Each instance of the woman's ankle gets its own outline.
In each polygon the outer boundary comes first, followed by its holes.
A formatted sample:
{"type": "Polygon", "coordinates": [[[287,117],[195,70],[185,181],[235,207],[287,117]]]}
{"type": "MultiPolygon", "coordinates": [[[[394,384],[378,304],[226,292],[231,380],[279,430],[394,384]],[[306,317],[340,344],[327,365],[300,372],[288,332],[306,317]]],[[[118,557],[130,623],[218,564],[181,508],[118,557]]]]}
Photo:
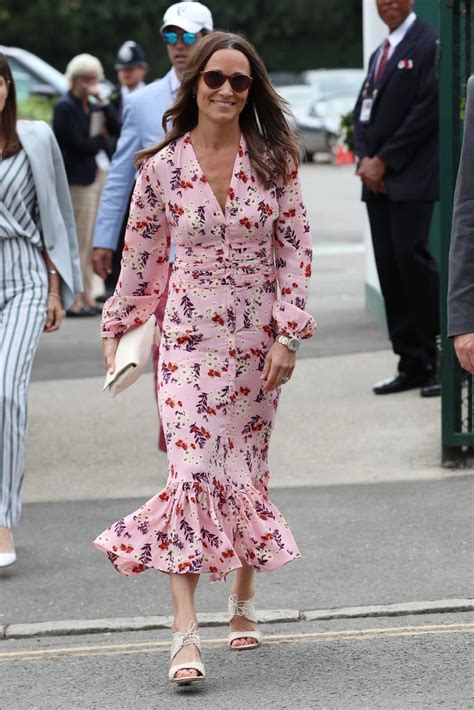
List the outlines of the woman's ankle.
{"type": "Polygon", "coordinates": [[[190,614],[188,615],[184,614],[179,616],[175,616],[173,620],[172,629],[173,632],[179,632],[183,633],[188,631],[193,623],[196,631],[198,626],[197,618],[195,614],[190,614]]]}

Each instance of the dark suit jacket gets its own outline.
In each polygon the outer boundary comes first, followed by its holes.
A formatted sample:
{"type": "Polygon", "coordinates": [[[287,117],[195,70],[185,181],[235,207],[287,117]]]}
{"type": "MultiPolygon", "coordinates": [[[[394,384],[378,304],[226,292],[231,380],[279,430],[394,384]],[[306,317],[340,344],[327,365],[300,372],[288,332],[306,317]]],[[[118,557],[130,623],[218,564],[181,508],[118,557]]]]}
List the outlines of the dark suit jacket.
{"type": "Polygon", "coordinates": [[[110,158],[114,146],[108,137],[101,135],[90,137],[90,127],[91,113],[95,111],[104,111],[107,130],[111,137],[118,136],[120,132],[120,126],[114,110],[110,104],[104,107],[89,103],[90,113],[86,113],[83,109],[80,101],[70,93],[59,100],[54,109],[53,120],[53,129],[62,152],[69,184],[74,185],[88,185],[93,183],[96,177],[97,167],[95,157],[100,150],[105,150],[110,158]]]}
{"type": "MultiPolygon", "coordinates": [[[[438,83],[435,73],[437,30],[417,18],[395,50],[384,71],[379,86],[375,86],[374,67],[378,51],[372,54],[369,64],[369,71],[354,109],[355,139],[355,151],[358,158],[377,156],[387,164],[387,172],[384,180],[389,198],[395,201],[436,201],[439,194],[438,117],[438,83]],[[366,95],[370,98],[375,87],[379,90],[374,101],[370,123],[361,123],[359,119],[362,100],[366,95]],[[410,60],[404,63],[406,68],[398,67],[402,60],[410,60]]],[[[366,200],[376,196],[364,186],[362,199],[366,200]]]]}
{"type": "Polygon", "coordinates": [[[449,263],[448,316],[448,335],[452,336],[464,333],[474,333],[474,76],[468,80],[467,91],[467,101],[465,114],[463,143],[454,199],[454,208],[449,263]]]}

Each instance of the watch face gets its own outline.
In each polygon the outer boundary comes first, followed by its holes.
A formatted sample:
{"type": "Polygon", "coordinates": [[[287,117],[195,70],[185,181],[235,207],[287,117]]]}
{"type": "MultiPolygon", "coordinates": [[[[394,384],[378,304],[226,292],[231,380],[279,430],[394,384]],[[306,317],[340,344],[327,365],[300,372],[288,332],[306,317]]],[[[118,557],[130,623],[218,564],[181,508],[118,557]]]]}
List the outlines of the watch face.
{"type": "Polygon", "coordinates": [[[288,344],[289,349],[293,351],[297,351],[300,346],[300,342],[298,339],[294,338],[290,338],[288,344]]]}

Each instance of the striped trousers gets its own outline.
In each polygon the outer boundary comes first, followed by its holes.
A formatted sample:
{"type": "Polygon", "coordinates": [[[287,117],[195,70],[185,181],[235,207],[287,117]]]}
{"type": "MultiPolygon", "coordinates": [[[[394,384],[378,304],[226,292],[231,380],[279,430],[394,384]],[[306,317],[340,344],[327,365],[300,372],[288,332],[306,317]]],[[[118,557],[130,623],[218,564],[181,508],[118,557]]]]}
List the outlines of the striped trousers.
{"type": "Polygon", "coordinates": [[[46,306],[48,287],[47,269],[40,250],[27,239],[6,238],[0,240],[0,497],[0,525],[13,529],[17,526],[21,511],[21,489],[24,473],[27,420],[27,393],[34,356],[46,319],[46,306]]]}

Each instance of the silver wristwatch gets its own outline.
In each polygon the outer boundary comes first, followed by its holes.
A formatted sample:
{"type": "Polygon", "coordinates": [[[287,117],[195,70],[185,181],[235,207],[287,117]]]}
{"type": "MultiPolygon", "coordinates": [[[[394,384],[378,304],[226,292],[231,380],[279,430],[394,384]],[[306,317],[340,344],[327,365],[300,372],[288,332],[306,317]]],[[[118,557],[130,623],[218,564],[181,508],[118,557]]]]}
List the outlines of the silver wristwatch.
{"type": "Polygon", "coordinates": [[[296,352],[300,346],[300,342],[297,338],[293,337],[288,337],[282,334],[281,334],[276,337],[276,342],[286,346],[291,352],[296,352]]]}

